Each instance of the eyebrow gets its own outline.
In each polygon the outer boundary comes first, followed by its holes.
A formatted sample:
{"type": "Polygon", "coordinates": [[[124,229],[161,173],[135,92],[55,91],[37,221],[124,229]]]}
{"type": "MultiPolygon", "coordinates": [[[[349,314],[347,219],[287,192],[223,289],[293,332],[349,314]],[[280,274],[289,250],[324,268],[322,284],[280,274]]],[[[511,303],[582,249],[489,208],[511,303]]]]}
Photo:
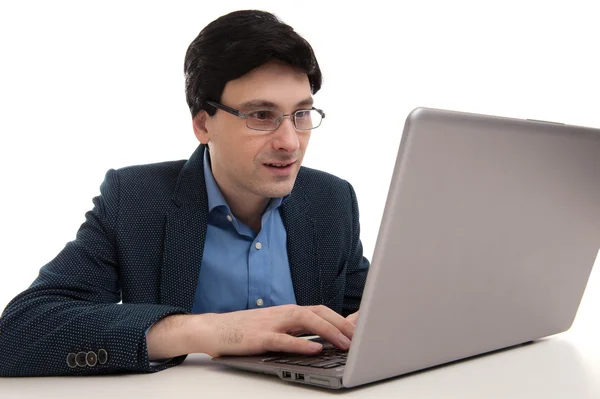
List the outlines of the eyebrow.
{"type": "MultiPolygon", "coordinates": [[[[238,107],[241,109],[246,109],[269,108],[275,108],[275,109],[279,108],[278,105],[270,101],[258,99],[253,99],[243,103],[238,107]]],[[[312,106],[314,101],[312,97],[309,97],[297,103],[294,107],[308,106],[312,106]]]]}

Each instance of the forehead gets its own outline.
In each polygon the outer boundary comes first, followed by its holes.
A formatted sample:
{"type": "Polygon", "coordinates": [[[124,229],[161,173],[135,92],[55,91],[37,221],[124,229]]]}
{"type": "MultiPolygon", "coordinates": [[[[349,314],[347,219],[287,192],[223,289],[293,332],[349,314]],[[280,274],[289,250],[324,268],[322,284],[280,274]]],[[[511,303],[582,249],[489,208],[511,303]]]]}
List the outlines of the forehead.
{"type": "Polygon", "coordinates": [[[257,68],[237,79],[227,82],[222,94],[221,102],[226,105],[235,107],[247,103],[251,103],[255,105],[261,102],[269,103],[280,108],[287,108],[296,106],[297,104],[306,100],[312,99],[309,80],[305,73],[287,65],[276,62],[271,62],[257,68]]]}

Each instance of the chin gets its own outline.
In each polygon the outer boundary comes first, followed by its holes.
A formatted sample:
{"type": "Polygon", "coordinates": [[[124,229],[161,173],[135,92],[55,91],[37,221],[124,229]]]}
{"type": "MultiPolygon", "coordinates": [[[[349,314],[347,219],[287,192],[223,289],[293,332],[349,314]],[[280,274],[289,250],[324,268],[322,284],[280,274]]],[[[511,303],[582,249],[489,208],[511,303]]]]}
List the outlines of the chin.
{"type": "Polygon", "coordinates": [[[294,184],[286,184],[284,185],[280,185],[268,187],[264,187],[264,189],[260,191],[264,192],[263,193],[263,196],[267,198],[277,198],[282,197],[288,195],[292,191],[293,185],[294,184]]]}
{"type": "Polygon", "coordinates": [[[289,194],[290,194],[291,190],[291,188],[287,190],[278,190],[272,191],[268,197],[269,198],[276,198],[283,197],[289,194]]]}

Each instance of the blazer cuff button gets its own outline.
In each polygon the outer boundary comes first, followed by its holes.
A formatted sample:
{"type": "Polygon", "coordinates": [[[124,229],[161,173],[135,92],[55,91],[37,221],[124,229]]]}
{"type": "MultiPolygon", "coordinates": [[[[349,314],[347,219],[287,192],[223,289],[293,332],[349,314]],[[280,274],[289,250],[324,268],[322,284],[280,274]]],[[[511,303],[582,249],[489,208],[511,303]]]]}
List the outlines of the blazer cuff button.
{"type": "Polygon", "coordinates": [[[106,350],[104,349],[100,349],[98,352],[98,362],[103,365],[104,364],[107,362],[108,358],[108,354],[106,350]]]}
{"type": "Polygon", "coordinates": [[[67,360],[67,364],[70,368],[74,368],[77,367],[76,358],[76,354],[74,353],[69,353],[66,360],[67,360]]]}
{"type": "Polygon", "coordinates": [[[86,358],[86,364],[90,367],[94,367],[97,363],[97,357],[95,352],[91,351],[87,353],[86,358]]]}
{"type": "Polygon", "coordinates": [[[87,365],[86,360],[86,352],[79,352],[78,354],[77,352],[76,358],[75,358],[77,366],[81,367],[85,367],[87,365]]]}

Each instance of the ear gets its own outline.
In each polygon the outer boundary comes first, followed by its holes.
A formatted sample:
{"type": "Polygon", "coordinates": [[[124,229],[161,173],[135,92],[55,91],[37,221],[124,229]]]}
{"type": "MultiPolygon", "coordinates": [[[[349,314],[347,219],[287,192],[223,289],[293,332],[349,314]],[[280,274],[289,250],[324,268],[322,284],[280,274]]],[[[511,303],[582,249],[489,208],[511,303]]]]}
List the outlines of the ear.
{"type": "Polygon", "coordinates": [[[207,126],[207,120],[209,116],[205,110],[200,110],[193,119],[193,127],[194,133],[199,142],[203,144],[208,144],[209,140],[209,134],[207,126]]]}

